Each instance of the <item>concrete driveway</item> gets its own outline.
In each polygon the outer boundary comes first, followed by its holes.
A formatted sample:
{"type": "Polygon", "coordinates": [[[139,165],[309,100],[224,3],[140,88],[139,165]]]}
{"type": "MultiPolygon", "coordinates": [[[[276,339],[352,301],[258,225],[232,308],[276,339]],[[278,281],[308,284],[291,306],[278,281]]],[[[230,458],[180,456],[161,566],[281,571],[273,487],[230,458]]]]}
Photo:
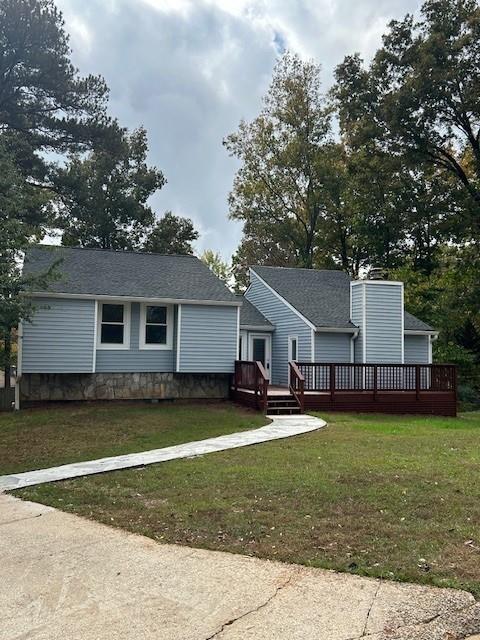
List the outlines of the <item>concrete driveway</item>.
{"type": "Polygon", "coordinates": [[[0,636],[2,640],[27,639],[141,640],[146,639],[175,640],[311,640],[415,640],[455,640],[480,632],[480,605],[466,592],[384,582],[349,575],[249,558],[242,556],[161,544],[40,505],[21,501],[6,495],[0,495],[0,636]]]}

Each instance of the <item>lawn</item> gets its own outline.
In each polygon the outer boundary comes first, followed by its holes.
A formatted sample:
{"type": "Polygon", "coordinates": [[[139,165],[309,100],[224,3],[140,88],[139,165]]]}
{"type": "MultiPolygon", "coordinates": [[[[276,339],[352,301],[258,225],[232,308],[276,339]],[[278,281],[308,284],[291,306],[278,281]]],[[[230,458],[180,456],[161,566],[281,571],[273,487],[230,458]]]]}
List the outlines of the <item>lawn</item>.
{"type": "Polygon", "coordinates": [[[189,404],[105,403],[54,405],[46,409],[28,409],[13,413],[0,413],[0,475],[48,467],[67,463],[148,450],[221,435],[265,425],[267,420],[262,416],[228,403],[214,404],[199,403],[189,404]]]}
{"type": "Polygon", "coordinates": [[[189,459],[25,489],[14,494],[152,537],[159,541],[227,551],[400,580],[467,588],[480,597],[480,413],[462,414],[458,419],[340,414],[324,416],[330,425],[323,430],[285,440],[189,459]]]}

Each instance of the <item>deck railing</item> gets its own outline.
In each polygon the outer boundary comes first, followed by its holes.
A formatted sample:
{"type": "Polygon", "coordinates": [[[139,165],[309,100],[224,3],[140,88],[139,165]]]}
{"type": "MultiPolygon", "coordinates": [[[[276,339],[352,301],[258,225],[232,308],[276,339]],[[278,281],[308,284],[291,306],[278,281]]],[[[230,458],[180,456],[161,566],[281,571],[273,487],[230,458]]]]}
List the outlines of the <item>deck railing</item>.
{"type": "Polygon", "coordinates": [[[291,361],[289,364],[289,375],[290,383],[289,385],[290,391],[295,398],[300,408],[300,410],[303,414],[305,406],[304,403],[305,379],[296,362],[291,361]]]}
{"type": "Polygon", "coordinates": [[[349,392],[371,391],[375,396],[378,392],[390,392],[394,391],[409,392],[416,392],[417,399],[421,393],[448,391],[457,392],[456,365],[438,364],[355,364],[298,362],[297,366],[304,379],[304,391],[329,392],[333,398],[336,391],[349,392]]]}
{"type": "Polygon", "coordinates": [[[257,408],[266,412],[268,407],[268,387],[269,381],[266,372],[262,363],[258,361],[235,361],[233,385],[236,392],[239,388],[253,391],[256,399],[257,408]]]}

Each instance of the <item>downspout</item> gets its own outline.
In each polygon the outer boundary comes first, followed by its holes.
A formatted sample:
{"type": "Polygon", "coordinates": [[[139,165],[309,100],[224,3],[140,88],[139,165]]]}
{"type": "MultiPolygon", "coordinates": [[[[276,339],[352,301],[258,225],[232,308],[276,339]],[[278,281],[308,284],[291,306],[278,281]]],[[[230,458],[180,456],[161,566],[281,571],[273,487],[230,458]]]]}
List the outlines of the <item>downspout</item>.
{"type": "Polygon", "coordinates": [[[432,364],[433,362],[432,345],[432,343],[438,339],[438,333],[431,335],[430,333],[429,338],[429,364],[432,364]]]}
{"type": "Polygon", "coordinates": [[[360,329],[356,329],[352,334],[350,340],[350,353],[351,363],[353,364],[355,361],[355,341],[358,337],[360,329]]]}
{"type": "Polygon", "coordinates": [[[22,360],[23,338],[23,323],[20,321],[18,325],[17,332],[17,366],[15,380],[15,410],[20,410],[20,384],[22,376],[22,360]]]}

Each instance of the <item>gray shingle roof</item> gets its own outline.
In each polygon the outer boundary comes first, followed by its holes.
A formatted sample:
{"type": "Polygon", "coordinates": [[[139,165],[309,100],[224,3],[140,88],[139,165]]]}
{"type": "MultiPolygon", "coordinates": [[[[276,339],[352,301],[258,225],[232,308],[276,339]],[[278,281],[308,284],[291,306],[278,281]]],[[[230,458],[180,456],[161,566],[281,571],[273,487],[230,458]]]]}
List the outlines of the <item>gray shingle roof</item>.
{"type": "Polygon", "coordinates": [[[342,271],[256,266],[251,269],[305,317],[317,327],[354,328],[350,320],[349,284],[350,280],[348,275],[342,271]]]}
{"type": "MultiPolygon", "coordinates": [[[[316,270],[310,269],[256,266],[251,269],[260,276],[263,280],[286,300],[316,327],[345,328],[345,329],[356,327],[350,320],[350,278],[345,272],[334,270],[316,270]]],[[[430,326],[405,311],[405,322],[404,329],[409,330],[433,330],[430,326]]]]}
{"type": "Polygon", "coordinates": [[[238,295],[237,298],[243,303],[240,312],[240,326],[261,327],[273,329],[273,326],[267,318],[250,302],[242,295],[238,295]]]}
{"type": "Polygon", "coordinates": [[[433,328],[429,325],[411,314],[405,310],[404,315],[404,330],[425,331],[433,331],[433,328]]]}
{"type": "Polygon", "coordinates": [[[25,258],[24,273],[37,273],[45,271],[54,261],[61,259],[58,269],[62,277],[52,283],[44,291],[57,293],[119,296],[149,298],[158,298],[228,302],[238,302],[236,297],[197,257],[180,255],[165,255],[118,251],[38,245],[28,250],[25,258]]]}

